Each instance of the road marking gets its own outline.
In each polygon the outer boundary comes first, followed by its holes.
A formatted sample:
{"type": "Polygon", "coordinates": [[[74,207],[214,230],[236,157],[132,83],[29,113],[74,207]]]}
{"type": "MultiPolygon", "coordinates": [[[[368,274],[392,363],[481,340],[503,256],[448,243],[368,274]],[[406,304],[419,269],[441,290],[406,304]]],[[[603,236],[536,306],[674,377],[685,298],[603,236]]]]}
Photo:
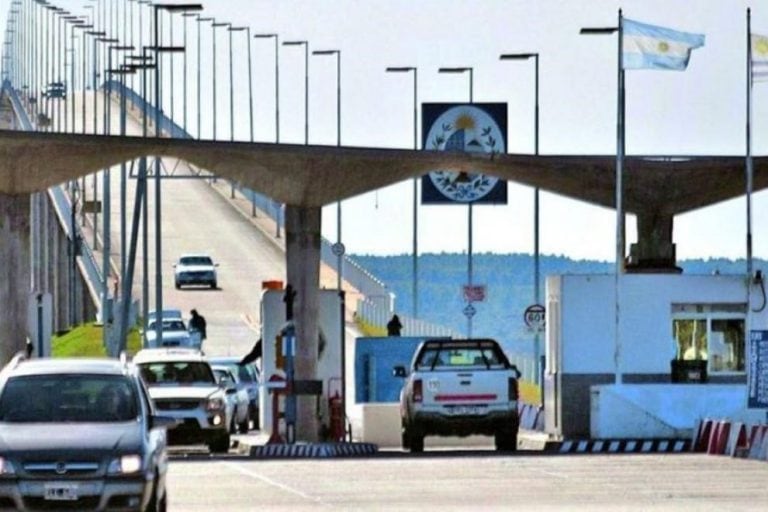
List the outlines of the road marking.
{"type": "Polygon", "coordinates": [[[227,466],[249,477],[259,480],[305,499],[326,507],[331,507],[331,505],[320,498],[311,496],[299,490],[293,488],[287,485],[273,480],[261,474],[242,467],[237,464],[230,462],[220,462],[221,465],[227,466]]]}

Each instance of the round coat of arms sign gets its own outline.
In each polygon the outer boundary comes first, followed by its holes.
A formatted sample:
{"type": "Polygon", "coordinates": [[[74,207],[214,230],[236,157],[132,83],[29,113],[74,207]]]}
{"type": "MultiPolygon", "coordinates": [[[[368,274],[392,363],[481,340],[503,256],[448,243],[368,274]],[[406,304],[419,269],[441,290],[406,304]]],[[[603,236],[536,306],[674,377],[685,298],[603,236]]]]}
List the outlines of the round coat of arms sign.
{"type": "MultiPolygon", "coordinates": [[[[462,105],[448,109],[437,118],[430,128],[427,137],[427,150],[502,153],[506,151],[503,134],[495,120],[481,108],[470,105],[462,105]]],[[[429,177],[435,188],[452,201],[469,203],[481,199],[489,193],[498,182],[498,178],[488,176],[478,173],[435,170],[429,173],[429,177]]]]}

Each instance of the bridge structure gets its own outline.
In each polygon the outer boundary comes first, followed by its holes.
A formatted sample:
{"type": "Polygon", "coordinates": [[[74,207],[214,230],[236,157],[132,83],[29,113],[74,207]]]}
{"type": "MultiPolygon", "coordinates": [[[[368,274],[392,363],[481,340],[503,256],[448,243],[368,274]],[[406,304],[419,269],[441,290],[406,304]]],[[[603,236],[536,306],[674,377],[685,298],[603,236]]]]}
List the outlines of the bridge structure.
{"type": "MultiPolygon", "coordinates": [[[[37,62],[48,36],[33,31],[40,1],[15,1],[11,18],[16,28],[6,34],[3,98],[7,124],[19,129],[23,110],[30,114],[30,131],[0,130],[0,263],[8,276],[0,284],[0,332],[5,333],[0,344],[0,356],[4,361],[23,346],[27,324],[27,305],[34,273],[42,266],[41,255],[32,253],[31,219],[37,208],[31,198],[40,192],[111,166],[150,156],[178,158],[285,204],[286,279],[297,292],[295,310],[297,332],[296,377],[309,380],[315,376],[318,332],[318,287],[321,246],[321,208],[326,205],[438,169],[460,172],[480,172],[610,208],[616,206],[615,156],[493,154],[489,155],[353,147],[300,145],[211,140],[178,136],[172,125],[160,124],[162,74],[156,74],[154,96],[145,88],[130,93],[146,98],[147,108],[154,108],[155,128],[144,136],[109,135],[109,130],[98,128],[95,99],[94,122],[89,131],[83,118],[81,133],[76,133],[74,114],[71,128],[53,113],[62,106],[68,111],[57,91],[68,90],[72,97],[90,86],[88,80],[77,80],[75,60],[70,63],[73,77],[70,81],[37,62]]],[[[636,215],[638,238],[626,259],[626,272],[678,272],[672,235],[674,216],[738,196],[745,192],[745,158],[738,156],[628,156],[624,159],[624,210],[636,215]]],[[[156,39],[136,45],[149,51],[132,54],[141,64],[126,61],[117,69],[98,59],[94,39],[94,78],[111,74],[141,72],[161,64],[157,57],[163,50],[156,39]]],[[[96,29],[102,38],[112,27],[87,27],[85,18],[58,11],[72,17],[63,24],[62,44],[47,59],[52,69],[64,69],[67,54],[75,51],[76,27],[96,29]]],[[[120,294],[124,305],[130,303],[139,214],[132,219],[128,266],[120,294]]],[[[309,401],[300,405],[299,438],[313,439],[317,431],[309,401]]],[[[141,165],[135,201],[137,213],[145,199],[147,179],[160,179],[160,173],[141,165]]],[[[754,158],[754,191],[768,187],[768,158],[754,158]]],[[[60,281],[59,300],[76,301],[65,279],[60,281]]],[[[76,230],[71,229],[58,241],[75,246],[76,230]]],[[[110,40],[128,39],[117,26],[110,40]]],[[[159,186],[153,199],[159,209],[161,196],[159,186]]],[[[143,116],[147,124],[153,124],[149,110],[143,116]]],[[[83,48],[88,38],[83,31],[83,48]]],[[[82,73],[87,72],[83,58],[82,73]]]]}

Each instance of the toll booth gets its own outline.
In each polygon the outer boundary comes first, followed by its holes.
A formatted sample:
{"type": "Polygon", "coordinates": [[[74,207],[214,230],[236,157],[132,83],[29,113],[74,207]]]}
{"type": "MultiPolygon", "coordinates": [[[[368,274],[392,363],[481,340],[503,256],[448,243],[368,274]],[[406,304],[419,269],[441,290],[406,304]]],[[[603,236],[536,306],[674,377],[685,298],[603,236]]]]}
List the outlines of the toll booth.
{"type": "Polygon", "coordinates": [[[545,431],[559,438],[659,438],[682,437],[690,434],[697,420],[706,417],[726,417],[738,421],[758,421],[765,417],[765,411],[747,408],[748,332],[767,329],[768,321],[765,292],[761,282],[750,282],[741,275],[624,274],[620,280],[618,309],[616,305],[616,283],[614,274],[600,275],[557,275],[548,277],[546,285],[546,364],[544,379],[545,431]],[[617,385],[617,364],[621,378],[617,385]],[[747,285],[751,287],[748,305],[747,285]]]}
{"type": "MultiPolygon", "coordinates": [[[[272,410],[272,395],[269,388],[265,385],[273,375],[285,377],[285,372],[282,363],[288,344],[284,342],[281,332],[286,324],[284,296],[284,289],[267,289],[262,292],[261,302],[262,336],[262,357],[260,363],[262,382],[259,395],[260,417],[260,431],[271,436],[273,423],[272,410]]],[[[323,425],[328,426],[330,413],[329,408],[329,399],[337,389],[341,394],[341,321],[340,317],[341,305],[339,294],[337,290],[322,289],[319,293],[319,344],[316,379],[322,382],[322,393],[318,396],[316,411],[323,425]]],[[[281,398],[280,411],[284,410],[281,398]]],[[[285,439],[284,432],[279,433],[285,439]]]]}

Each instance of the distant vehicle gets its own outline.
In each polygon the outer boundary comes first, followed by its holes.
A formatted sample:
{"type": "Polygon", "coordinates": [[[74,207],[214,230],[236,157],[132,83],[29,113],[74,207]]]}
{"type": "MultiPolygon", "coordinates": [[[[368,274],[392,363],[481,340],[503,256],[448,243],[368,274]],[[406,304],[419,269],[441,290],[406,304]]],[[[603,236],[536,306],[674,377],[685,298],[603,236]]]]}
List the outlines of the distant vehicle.
{"type": "Polygon", "coordinates": [[[219,263],[214,263],[210,256],[203,254],[183,254],[174,266],[175,272],[175,287],[179,290],[182,286],[191,285],[207,285],[214,289],[217,289],[217,275],[216,268],[219,263]]]}
{"type": "Polygon", "coordinates": [[[132,363],[110,359],[43,359],[25,360],[19,355],[0,372],[0,508],[20,510],[142,510],[165,511],[167,507],[166,477],[168,465],[166,429],[176,421],[157,414],[136,368],[132,363]]]}
{"type": "Polygon", "coordinates": [[[163,414],[179,420],[179,424],[168,432],[169,444],[192,444],[203,443],[207,445],[211,452],[225,452],[229,450],[230,438],[226,415],[226,393],[215,377],[210,365],[200,351],[186,348],[157,348],[140,350],[132,360],[141,369],[141,374],[149,389],[149,393],[156,406],[163,414]]]}
{"type": "Polygon", "coordinates": [[[158,342],[155,328],[157,320],[157,313],[154,311],[149,312],[148,317],[145,348],[182,347],[187,348],[200,349],[202,344],[202,339],[201,335],[198,331],[188,329],[182,317],[181,311],[177,309],[169,309],[162,312],[162,343],[158,342]]]}
{"type": "Polygon", "coordinates": [[[449,436],[494,435],[496,448],[500,451],[516,451],[519,422],[517,407],[519,370],[511,365],[497,342],[491,339],[445,340],[426,340],[416,350],[409,373],[403,366],[396,366],[393,370],[393,375],[406,378],[400,397],[402,447],[413,452],[421,452],[424,448],[424,437],[428,435],[449,436]]]}
{"type": "Polygon", "coordinates": [[[228,366],[212,364],[212,368],[218,381],[226,391],[227,403],[227,414],[230,433],[247,433],[249,429],[249,400],[247,390],[238,388],[236,384],[236,378],[228,366]]]}
{"type": "Polygon", "coordinates": [[[225,365],[231,370],[235,377],[238,389],[245,389],[248,395],[249,401],[249,417],[253,424],[253,428],[258,429],[260,413],[259,398],[260,372],[257,366],[251,363],[243,365],[237,365],[241,358],[229,356],[216,356],[207,358],[212,365],[225,365]]]}

